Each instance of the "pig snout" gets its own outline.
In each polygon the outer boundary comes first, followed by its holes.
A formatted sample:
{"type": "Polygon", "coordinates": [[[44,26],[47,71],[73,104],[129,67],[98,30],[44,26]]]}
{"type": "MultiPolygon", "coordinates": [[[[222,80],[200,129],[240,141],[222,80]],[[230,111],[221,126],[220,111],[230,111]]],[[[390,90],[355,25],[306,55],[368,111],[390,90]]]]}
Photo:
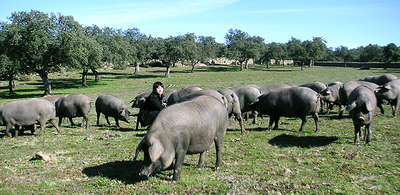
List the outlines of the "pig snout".
{"type": "Polygon", "coordinates": [[[146,169],[142,169],[140,173],[139,172],[139,176],[149,177],[151,175],[151,171],[150,171],[146,169]]]}

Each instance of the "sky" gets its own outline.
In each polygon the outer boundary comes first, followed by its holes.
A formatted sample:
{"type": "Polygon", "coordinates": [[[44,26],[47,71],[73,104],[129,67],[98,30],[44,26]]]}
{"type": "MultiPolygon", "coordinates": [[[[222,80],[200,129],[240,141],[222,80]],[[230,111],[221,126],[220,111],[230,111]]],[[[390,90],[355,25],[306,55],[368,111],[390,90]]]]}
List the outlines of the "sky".
{"type": "Polygon", "coordinates": [[[37,0],[33,1],[13,0],[0,0],[0,21],[7,21],[13,12],[37,10],[46,13],[59,13],[65,16],[71,16],[83,26],[97,25],[101,28],[106,27],[125,30],[132,28],[138,28],[142,33],[156,37],[166,38],[193,32],[197,36],[209,36],[214,37],[218,43],[226,43],[225,37],[229,29],[238,29],[247,33],[251,36],[259,36],[265,39],[265,43],[277,42],[286,43],[294,37],[302,41],[311,40],[315,37],[323,37],[327,42],[327,47],[337,48],[342,45],[351,48],[376,44],[380,46],[385,46],[391,42],[400,47],[400,0],[274,0],[174,0],[114,0],[110,1],[98,0],[37,0]]]}

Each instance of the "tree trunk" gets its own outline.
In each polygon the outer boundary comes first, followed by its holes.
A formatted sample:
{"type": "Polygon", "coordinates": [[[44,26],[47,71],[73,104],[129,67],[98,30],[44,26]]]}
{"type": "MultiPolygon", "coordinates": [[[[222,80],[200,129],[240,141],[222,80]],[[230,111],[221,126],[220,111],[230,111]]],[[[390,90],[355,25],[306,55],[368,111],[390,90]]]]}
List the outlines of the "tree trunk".
{"type": "Polygon", "coordinates": [[[309,65],[310,68],[313,64],[313,60],[311,58],[309,65]]]}
{"type": "Polygon", "coordinates": [[[44,71],[40,71],[42,72],[39,72],[39,76],[40,76],[45,87],[45,90],[44,95],[48,95],[51,94],[52,90],[51,92],[51,86],[49,82],[48,75],[48,73],[44,71]]]}
{"type": "Polygon", "coordinates": [[[239,61],[240,65],[240,71],[243,71],[244,68],[243,63],[244,62],[239,61]]]}
{"type": "Polygon", "coordinates": [[[93,68],[90,70],[94,73],[95,77],[95,81],[97,81],[95,82],[100,81],[99,74],[98,76],[98,71],[94,68],[93,68]]]}
{"type": "Polygon", "coordinates": [[[304,63],[304,62],[303,60],[301,67],[301,71],[303,71],[304,63]]]}
{"type": "Polygon", "coordinates": [[[9,93],[12,94],[14,93],[13,89],[15,84],[14,83],[14,74],[12,74],[8,76],[9,86],[8,85],[9,89],[9,93]]]}
{"type": "Polygon", "coordinates": [[[140,70],[138,69],[140,68],[139,65],[141,63],[137,62],[135,67],[135,71],[134,74],[139,74],[140,70]]]}
{"type": "Polygon", "coordinates": [[[84,69],[82,73],[82,85],[83,87],[87,87],[88,86],[87,83],[87,78],[88,70],[84,69]]]}
{"type": "Polygon", "coordinates": [[[249,68],[248,64],[248,60],[246,60],[245,63],[245,69],[248,69],[249,68]]]}
{"type": "Polygon", "coordinates": [[[169,78],[170,68],[171,70],[171,65],[167,66],[166,69],[165,78],[169,78]]]}
{"type": "Polygon", "coordinates": [[[270,62],[268,60],[267,65],[267,69],[270,69],[270,62]]]}
{"type": "Polygon", "coordinates": [[[197,63],[193,62],[191,64],[192,68],[191,69],[191,73],[194,73],[195,64],[197,63]]]}

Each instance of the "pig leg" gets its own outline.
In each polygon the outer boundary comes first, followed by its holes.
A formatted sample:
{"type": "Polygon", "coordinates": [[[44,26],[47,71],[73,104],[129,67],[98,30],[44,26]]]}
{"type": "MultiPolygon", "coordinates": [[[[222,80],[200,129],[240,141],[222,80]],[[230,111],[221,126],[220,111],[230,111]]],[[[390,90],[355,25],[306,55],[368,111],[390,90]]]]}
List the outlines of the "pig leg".
{"type": "Polygon", "coordinates": [[[316,127],[315,133],[316,132],[319,130],[319,126],[318,121],[319,120],[318,113],[314,113],[313,115],[312,113],[312,116],[314,120],[316,127]]]}
{"type": "Polygon", "coordinates": [[[140,123],[139,119],[139,115],[136,122],[136,131],[138,131],[139,125],[139,121],[140,123]]]}
{"type": "Polygon", "coordinates": [[[98,112],[97,113],[97,120],[96,125],[99,126],[99,122],[100,114],[102,113],[98,112]]]}
{"type": "Polygon", "coordinates": [[[39,121],[39,123],[41,127],[39,132],[37,136],[35,137],[37,137],[41,136],[42,132],[45,128],[45,122],[41,121],[39,121]]]}
{"type": "Polygon", "coordinates": [[[8,137],[12,137],[12,136],[9,132],[10,128],[11,129],[13,125],[9,123],[7,124],[6,125],[6,134],[8,137]]]}
{"type": "Polygon", "coordinates": [[[205,163],[204,161],[205,157],[206,151],[205,151],[201,153],[199,157],[198,165],[197,166],[198,170],[202,169],[204,167],[205,163]]]}
{"type": "Polygon", "coordinates": [[[396,118],[397,117],[397,113],[399,105],[399,103],[398,99],[397,99],[393,101],[392,104],[392,112],[393,110],[392,115],[396,118]]]}
{"type": "MultiPolygon", "coordinates": [[[[58,135],[61,133],[58,125],[57,124],[56,120],[55,119],[51,119],[49,122],[55,127],[58,133],[58,135]]],[[[36,127],[35,128],[36,130],[36,127]]]]}
{"type": "Polygon", "coordinates": [[[74,122],[73,121],[72,117],[70,117],[69,120],[71,124],[71,126],[75,126],[74,122]]]}
{"type": "Polygon", "coordinates": [[[19,131],[20,126],[19,125],[15,125],[14,127],[15,129],[15,133],[14,137],[18,137],[19,131]]]}
{"type": "Polygon", "coordinates": [[[258,112],[256,111],[252,111],[253,117],[254,117],[253,120],[253,124],[256,124],[257,122],[258,112]]]}
{"type": "Polygon", "coordinates": [[[359,139],[361,132],[361,126],[359,125],[354,125],[355,131],[355,135],[354,144],[359,144],[359,139]]]}
{"type": "Polygon", "coordinates": [[[86,125],[85,127],[87,130],[88,126],[88,116],[86,115],[83,116],[82,127],[83,125],[83,121],[85,121],[86,125]]]}
{"type": "Polygon", "coordinates": [[[114,120],[115,118],[117,128],[120,128],[119,123],[119,121],[117,117],[114,117],[114,120]]]}
{"type": "Polygon", "coordinates": [[[302,121],[301,126],[299,130],[300,133],[302,131],[304,126],[307,121],[307,120],[306,116],[302,116],[300,117],[302,121]]]}
{"type": "Polygon", "coordinates": [[[108,125],[110,126],[110,122],[109,121],[108,116],[105,116],[106,120],[108,125]]]}
{"type": "Polygon", "coordinates": [[[274,125],[273,130],[277,130],[278,129],[280,116],[276,116],[275,118],[274,116],[274,120],[275,126],[274,125]]]}
{"type": "Polygon", "coordinates": [[[220,136],[218,137],[217,137],[215,141],[216,155],[216,160],[215,169],[219,169],[220,165],[221,167],[222,162],[221,153],[223,138],[225,136],[220,136]]]}
{"type": "Polygon", "coordinates": [[[384,108],[382,106],[383,102],[382,104],[382,100],[383,99],[379,98],[377,100],[377,106],[380,110],[382,115],[384,115],[384,108]]]}
{"type": "Polygon", "coordinates": [[[371,142],[372,125],[372,120],[371,123],[370,123],[365,126],[365,130],[364,135],[365,142],[367,145],[370,141],[371,142]]]}
{"type": "Polygon", "coordinates": [[[241,128],[241,132],[242,134],[246,131],[245,130],[243,122],[243,119],[241,115],[242,114],[234,114],[237,121],[238,121],[241,128]]]}
{"type": "Polygon", "coordinates": [[[184,160],[184,156],[185,158],[186,151],[183,151],[181,150],[176,153],[176,159],[174,167],[174,171],[172,180],[175,181],[175,182],[180,180],[181,170],[182,172],[182,167],[184,160]]]}
{"type": "Polygon", "coordinates": [[[63,117],[59,117],[58,127],[59,126],[61,126],[62,121],[63,117]]]}
{"type": "Polygon", "coordinates": [[[270,131],[275,120],[275,117],[271,115],[270,114],[270,119],[268,129],[270,131]]]}

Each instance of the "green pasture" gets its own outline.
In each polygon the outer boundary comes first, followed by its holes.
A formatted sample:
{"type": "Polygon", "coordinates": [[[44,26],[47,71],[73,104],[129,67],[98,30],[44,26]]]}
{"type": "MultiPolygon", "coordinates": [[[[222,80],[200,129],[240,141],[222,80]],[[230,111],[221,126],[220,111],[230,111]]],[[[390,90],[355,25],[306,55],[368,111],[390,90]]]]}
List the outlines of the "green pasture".
{"type": "MultiPolygon", "coordinates": [[[[94,103],[89,118],[90,128],[73,127],[66,121],[61,124],[61,135],[55,135],[56,129],[49,124],[41,137],[31,136],[27,130],[24,135],[14,138],[5,137],[5,126],[0,127],[0,194],[400,194],[400,156],[399,119],[391,117],[391,108],[384,104],[385,114],[376,113],[372,134],[372,142],[367,145],[363,142],[358,145],[353,145],[354,133],[352,122],[347,113],[342,119],[338,117],[337,108],[329,115],[320,114],[320,132],[314,132],[314,123],[310,116],[303,132],[298,132],[302,120],[294,118],[281,118],[279,130],[265,131],[269,121],[267,115],[259,119],[257,124],[251,124],[252,119],[245,121],[246,133],[242,135],[238,123],[232,119],[229,124],[223,147],[222,156],[223,164],[220,169],[214,171],[215,155],[214,147],[207,153],[205,169],[197,170],[198,155],[186,155],[180,182],[171,183],[172,170],[165,170],[149,178],[143,178],[138,176],[143,161],[143,152],[136,161],[132,161],[136,147],[147,131],[144,127],[135,132],[136,118],[132,116],[130,125],[120,121],[121,129],[116,129],[114,120],[111,118],[111,126],[107,125],[103,115],[100,120],[101,127],[95,126],[96,120],[94,103]],[[48,160],[38,160],[35,155],[40,152],[48,156],[48,160]]],[[[299,85],[315,81],[327,83],[338,81],[343,82],[360,79],[369,76],[390,73],[400,77],[400,69],[376,69],[362,70],[355,68],[329,67],[305,67],[302,72],[298,66],[273,66],[268,70],[263,66],[256,65],[240,72],[238,66],[219,66],[197,67],[194,73],[190,73],[190,67],[173,67],[169,78],[164,78],[165,68],[141,68],[140,74],[134,75],[134,69],[120,70],[99,70],[101,81],[95,82],[92,74],[88,76],[88,87],[81,87],[81,72],[66,72],[49,74],[53,95],[83,93],[95,101],[100,94],[110,94],[120,97],[130,107],[130,101],[141,92],[149,91],[155,81],[162,81],[166,88],[179,89],[186,86],[196,86],[206,89],[220,89],[235,85],[255,84],[261,86],[277,83],[291,82],[299,85]]],[[[7,81],[0,81],[0,105],[17,100],[39,97],[45,92],[39,76],[28,76],[16,82],[15,94],[8,95],[7,81]]],[[[82,118],[74,118],[75,123],[81,123],[82,118]]],[[[135,114],[138,109],[130,109],[135,114]]]]}

